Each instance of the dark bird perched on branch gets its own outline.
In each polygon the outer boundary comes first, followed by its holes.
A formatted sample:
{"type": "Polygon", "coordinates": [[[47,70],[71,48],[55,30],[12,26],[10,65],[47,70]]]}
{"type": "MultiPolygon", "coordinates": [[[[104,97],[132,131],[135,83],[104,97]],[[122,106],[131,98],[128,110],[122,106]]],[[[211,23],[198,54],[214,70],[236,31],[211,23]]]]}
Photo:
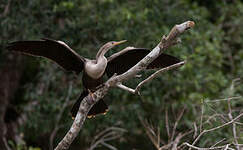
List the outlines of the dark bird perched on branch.
{"type": "MultiPolygon", "coordinates": [[[[103,77],[106,72],[108,77],[111,77],[114,73],[121,74],[125,72],[132,67],[148,54],[150,50],[142,48],[127,48],[121,51],[114,54],[107,58],[104,56],[106,52],[115,46],[125,42],[125,40],[117,42],[113,41],[107,43],[100,48],[96,56],[96,60],[91,60],[83,57],[78,54],[73,50],[69,46],[63,42],[49,39],[43,39],[38,41],[18,41],[10,43],[7,47],[8,50],[20,52],[29,55],[44,57],[51,59],[65,69],[65,70],[74,72],[78,75],[83,70],[83,76],[82,78],[84,89],[79,98],[73,106],[71,111],[72,117],[75,117],[78,111],[81,102],[90,92],[94,92],[97,88],[97,87],[103,83],[103,77]]],[[[146,69],[162,68],[181,62],[178,58],[165,54],[161,54],[158,58],[153,61],[146,69]]],[[[106,104],[102,98],[92,107],[88,114],[88,118],[99,114],[107,112],[108,108],[106,104]]]]}

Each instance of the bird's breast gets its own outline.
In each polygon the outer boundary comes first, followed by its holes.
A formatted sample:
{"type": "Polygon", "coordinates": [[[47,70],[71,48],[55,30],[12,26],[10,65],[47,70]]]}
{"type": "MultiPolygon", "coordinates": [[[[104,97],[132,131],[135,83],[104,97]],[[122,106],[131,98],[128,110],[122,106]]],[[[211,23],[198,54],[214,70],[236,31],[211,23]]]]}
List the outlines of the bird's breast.
{"type": "Polygon", "coordinates": [[[85,70],[88,75],[94,79],[98,79],[99,78],[104,74],[107,64],[107,60],[102,60],[104,61],[97,61],[97,63],[89,62],[88,61],[85,65],[85,70]]]}

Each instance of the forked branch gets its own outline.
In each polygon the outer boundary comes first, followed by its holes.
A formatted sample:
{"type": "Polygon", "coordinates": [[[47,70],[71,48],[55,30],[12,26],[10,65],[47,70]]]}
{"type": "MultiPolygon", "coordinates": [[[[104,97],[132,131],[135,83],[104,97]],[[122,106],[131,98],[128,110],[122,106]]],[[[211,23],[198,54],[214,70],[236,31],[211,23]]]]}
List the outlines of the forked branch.
{"type": "Polygon", "coordinates": [[[126,72],[120,75],[111,77],[106,83],[95,92],[94,92],[92,96],[90,95],[84,98],[80,105],[79,110],[72,125],[70,129],[65,136],[57,146],[54,150],[61,150],[68,149],[71,144],[75,138],[78,134],[82,127],[88,113],[91,108],[95,103],[106,95],[109,89],[109,88],[117,86],[117,84],[135,77],[140,72],[146,69],[147,66],[154,60],[165,50],[176,43],[178,43],[178,36],[186,30],[191,28],[195,25],[193,21],[188,21],[181,24],[177,25],[174,26],[166,38],[164,35],[160,43],[146,56],[139,62],[134,66],[131,68],[126,72]]]}

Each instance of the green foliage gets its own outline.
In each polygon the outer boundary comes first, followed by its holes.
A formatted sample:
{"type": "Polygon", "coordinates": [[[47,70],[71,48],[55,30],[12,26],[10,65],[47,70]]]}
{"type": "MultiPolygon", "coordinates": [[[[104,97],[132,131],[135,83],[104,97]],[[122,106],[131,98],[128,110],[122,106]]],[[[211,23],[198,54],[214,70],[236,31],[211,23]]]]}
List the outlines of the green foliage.
{"type": "Polygon", "coordinates": [[[10,141],[8,142],[12,149],[17,150],[40,150],[42,149],[38,147],[34,147],[30,146],[29,147],[27,146],[26,145],[25,143],[19,144],[16,145],[13,141],[10,141]]]}
{"type": "MultiPolygon", "coordinates": [[[[158,124],[161,128],[165,130],[164,115],[164,110],[167,109],[171,112],[177,113],[182,107],[186,106],[186,111],[179,129],[183,132],[193,127],[193,123],[200,113],[199,109],[202,99],[224,98],[228,96],[227,90],[233,79],[242,77],[243,71],[243,32],[242,28],[243,24],[243,3],[239,1],[229,3],[223,2],[213,2],[207,3],[191,0],[152,1],[142,0],[138,2],[125,0],[121,1],[107,0],[84,1],[78,0],[37,0],[33,1],[11,1],[11,8],[7,16],[1,18],[0,27],[0,40],[3,45],[10,41],[21,40],[31,40],[46,37],[63,40],[80,54],[87,57],[93,57],[101,45],[108,41],[128,39],[128,44],[120,47],[130,46],[152,48],[156,46],[163,34],[167,34],[174,25],[189,20],[194,20],[196,24],[195,28],[181,36],[183,43],[169,49],[165,51],[187,61],[187,64],[178,70],[165,73],[142,88],[142,97],[135,96],[119,89],[113,89],[105,99],[110,104],[108,114],[87,120],[81,133],[81,143],[87,148],[97,130],[101,130],[108,126],[117,125],[130,131],[124,136],[125,140],[114,144],[121,149],[151,149],[152,144],[148,145],[147,138],[138,119],[137,114],[158,124]]],[[[74,85],[70,100],[74,102],[81,91],[82,86],[80,78],[76,79],[72,74],[67,74],[47,60],[33,58],[28,58],[28,68],[24,73],[22,81],[23,89],[23,102],[19,104],[23,111],[28,113],[28,123],[22,127],[27,143],[38,143],[39,137],[48,137],[54,128],[56,115],[60,112],[68,90],[68,83],[73,80],[74,85]],[[25,110],[26,105],[34,101],[39,102],[32,111],[25,110]],[[42,89],[42,94],[38,93],[42,89]]],[[[61,121],[63,127],[58,133],[56,143],[65,133],[72,122],[69,114],[70,106],[65,111],[61,121]]],[[[240,96],[243,92],[243,85],[239,84],[229,96],[240,96]]],[[[223,137],[232,137],[230,130],[225,132],[217,132],[223,137]]],[[[132,87],[144,78],[126,83],[132,87]]],[[[224,105],[217,105],[216,111],[221,111],[226,109],[224,105]]],[[[232,104],[238,108],[242,107],[242,102],[232,104]]],[[[211,134],[210,140],[214,141],[215,136],[211,134]]],[[[201,142],[200,147],[210,144],[201,142]]],[[[165,131],[161,136],[166,139],[165,131]]],[[[143,75],[148,76],[152,72],[148,72],[143,75]]],[[[0,50],[0,59],[3,52],[0,50]]],[[[174,113],[169,113],[172,118],[174,113]]],[[[213,106],[207,106],[209,110],[213,106]]],[[[48,138],[44,139],[48,142],[48,138]]]]}

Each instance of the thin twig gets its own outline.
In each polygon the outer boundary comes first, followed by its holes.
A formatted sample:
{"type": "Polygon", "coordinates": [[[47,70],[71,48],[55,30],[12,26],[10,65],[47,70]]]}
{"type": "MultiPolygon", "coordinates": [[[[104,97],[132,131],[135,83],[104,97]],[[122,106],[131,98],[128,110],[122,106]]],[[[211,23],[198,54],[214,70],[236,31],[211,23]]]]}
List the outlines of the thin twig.
{"type": "Polygon", "coordinates": [[[231,97],[222,99],[210,100],[205,100],[206,103],[221,102],[222,101],[234,100],[237,100],[242,98],[242,96],[234,96],[236,97],[231,97]]]}
{"type": "Polygon", "coordinates": [[[223,123],[227,122],[228,120],[228,118],[224,116],[228,116],[227,115],[223,113],[219,113],[215,110],[215,106],[212,107],[207,103],[204,104],[207,105],[210,110],[214,112],[213,113],[216,115],[214,116],[218,116],[215,114],[219,114],[218,115],[221,119],[223,123]]]}
{"type": "Polygon", "coordinates": [[[179,143],[182,137],[183,137],[181,133],[180,132],[173,142],[172,150],[177,150],[177,146],[179,143]]]}
{"type": "Polygon", "coordinates": [[[217,114],[214,114],[208,117],[209,118],[205,121],[204,121],[203,125],[209,123],[207,124],[211,124],[211,122],[210,122],[213,118],[215,121],[217,116],[218,117],[223,120],[222,122],[224,123],[229,120],[225,120],[227,119],[222,115],[224,114],[215,113],[217,114]]]}
{"type": "Polygon", "coordinates": [[[168,143],[171,136],[170,135],[170,131],[168,117],[168,109],[166,106],[165,113],[165,118],[166,128],[168,139],[168,143]]]}
{"type": "Polygon", "coordinates": [[[181,139],[187,135],[192,133],[193,131],[194,130],[189,130],[191,131],[188,131],[184,133],[183,134],[179,133],[175,140],[168,143],[168,144],[161,147],[160,148],[159,150],[168,149],[172,146],[173,148],[173,146],[178,149],[179,149],[184,145],[181,145],[177,147],[178,143],[179,145],[180,139],[181,139]]]}
{"type": "Polygon", "coordinates": [[[160,146],[160,127],[158,125],[157,130],[157,141],[159,148],[160,146]]]}
{"type": "Polygon", "coordinates": [[[101,142],[101,144],[112,150],[117,150],[117,148],[107,143],[103,142],[101,142]]]}
{"type": "MultiPolygon", "coordinates": [[[[236,125],[234,121],[232,124],[232,130],[235,144],[237,145],[236,148],[237,150],[241,150],[240,149],[238,145],[238,143],[236,131],[236,125]]],[[[228,107],[229,113],[228,111],[228,116],[230,120],[233,120],[232,110],[231,107],[231,102],[229,98],[227,102],[228,102],[228,107]]],[[[231,91],[234,91],[234,81],[233,81],[230,88],[231,91]]]]}
{"type": "Polygon", "coordinates": [[[176,130],[178,124],[184,113],[185,109],[185,108],[184,106],[176,120],[175,124],[174,125],[172,134],[171,138],[171,142],[174,138],[174,137],[176,130]]]}
{"type": "Polygon", "coordinates": [[[89,150],[93,150],[94,149],[100,144],[101,144],[111,149],[114,148],[116,148],[111,145],[104,142],[109,141],[110,141],[121,137],[124,132],[126,132],[126,130],[121,128],[115,127],[110,127],[106,129],[101,132],[95,136],[94,140],[91,142],[91,146],[90,146],[89,150]]]}
{"type": "Polygon", "coordinates": [[[118,87],[133,94],[135,94],[135,90],[126,86],[121,83],[118,83],[117,86],[118,87]]]}
{"type": "Polygon", "coordinates": [[[156,148],[158,150],[159,150],[160,146],[160,140],[159,142],[159,143],[158,143],[156,135],[155,136],[154,132],[150,127],[148,123],[143,120],[142,119],[140,115],[139,118],[139,119],[144,128],[146,133],[148,136],[150,140],[156,148]]]}
{"type": "Polygon", "coordinates": [[[102,137],[100,136],[102,136],[108,132],[113,131],[122,132],[126,132],[126,130],[122,128],[116,127],[110,127],[108,128],[107,128],[95,136],[94,140],[93,141],[97,140],[98,139],[102,137]]]}
{"type": "Polygon", "coordinates": [[[224,150],[227,150],[229,146],[229,144],[226,145],[224,150]]]}
{"type": "Polygon", "coordinates": [[[209,148],[211,148],[215,147],[217,145],[227,139],[225,138],[217,142],[213,145],[209,148]]]}
{"type": "Polygon", "coordinates": [[[243,113],[242,113],[236,117],[232,120],[222,125],[209,129],[205,130],[199,134],[197,138],[196,138],[192,144],[192,146],[196,144],[196,143],[200,138],[202,135],[208,132],[210,132],[224,127],[231,124],[236,120],[240,118],[242,115],[243,117],[243,113]]]}
{"type": "Polygon", "coordinates": [[[165,145],[164,145],[157,150],[160,150],[169,149],[173,143],[174,142],[171,142],[169,143],[165,145]]]}
{"type": "Polygon", "coordinates": [[[204,108],[203,99],[201,102],[201,113],[200,120],[199,133],[201,133],[202,132],[203,120],[204,108]]]}
{"type": "Polygon", "coordinates": [[[243,125],[243,123],[239,122],[235,122],[235,124],[242,125],[243,125]]]}
{"type": "Polygon", "coordinates": [[[197,127],[196,122],[193,123],[194,127],[194,130],[193,139],[195,139],[197,135],[197,127]]]}
{"type": "MultiPolygon", "coordinates": [[[[229,144],[221,146],[216,147],[204,148],[197,147],[188,143],[183,143],[183,145],[185,145],[191,148],[199,150],[212,150],[225,148],[227,145],[229,146],[231,144],[229,144]]],[[[235,149],[233,149],[228,147],[228,149],[233,150],[235,149]]]]}
{"type": "Polygon", "coordinates": [[[7,140],[4,136],[2,139],[4,144],[4,146],[7,150],[11,150],[11,149],[8,144],[7,140]]]}
{"type": "Polygon", "coordinates": [[[183,61],[178,63],[177,63],[173,65],[169,66],[165,68],[163,68],[157,71],[141,82],[139,83],[135,90],[135,93],[139,93],[140,90],[142,86],[146,83],[150,81],[156,77],[161,73],[168,71],[172,69],[177,68],[185,64],[187,62],[183,61]]]}

